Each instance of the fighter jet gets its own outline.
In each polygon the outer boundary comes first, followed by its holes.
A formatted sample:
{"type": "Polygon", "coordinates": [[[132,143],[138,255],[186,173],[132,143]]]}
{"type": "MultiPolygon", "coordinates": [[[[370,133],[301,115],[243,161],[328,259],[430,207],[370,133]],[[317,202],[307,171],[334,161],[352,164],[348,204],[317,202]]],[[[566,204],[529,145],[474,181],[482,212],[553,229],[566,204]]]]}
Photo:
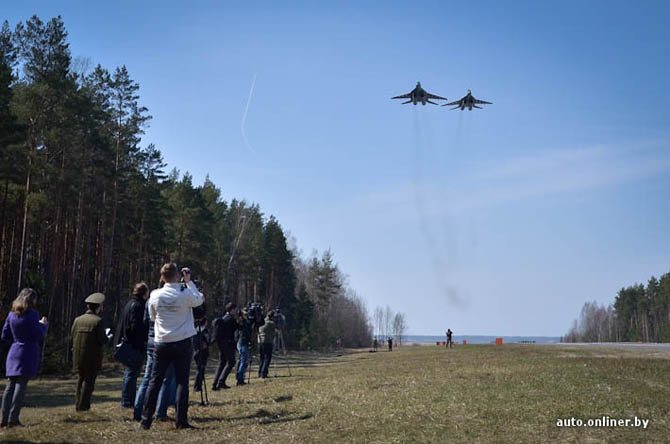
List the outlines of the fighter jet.
{"type": "Polygon", "coordinates": [[[424,90],[421,85],[418,81],[416,87],[409,93],[402,95],[392,97],[392,99],[411,99],[401,104],[405,104],[412,103],[415,105],[420,102],[423,106],[427,103],[439,105],[429,99],[443,100],[447,100],[446,98],[439,96],[431,94],[424,90]]]}
{"type": "Polygon", "coordinates": [[[476,104],[491,104],[493,103],[477,99],[472,95],[470,90],[468,90],[467,95],[460,99],[460,100],[445,104],[441,106],[450,106],[457,105],[451,110],[459,109],[463,110],[467,107],[470,112],[473,107],[479,109],[484,109],[476,104]]]}

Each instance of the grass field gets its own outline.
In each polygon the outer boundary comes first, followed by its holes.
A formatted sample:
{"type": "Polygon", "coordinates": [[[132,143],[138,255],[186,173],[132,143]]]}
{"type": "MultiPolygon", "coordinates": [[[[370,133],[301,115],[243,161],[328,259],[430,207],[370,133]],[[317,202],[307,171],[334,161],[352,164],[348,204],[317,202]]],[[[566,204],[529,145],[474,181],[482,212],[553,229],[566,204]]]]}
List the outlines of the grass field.
{"type": "MultiPolygon", "coordinates": [[[[176,431],[173,423],[155,423],[151,431],[139,431],[130,411],[120,409],[120,374],[99,377],[90,413],[75,413],[73,405],[74,379],[31,381],[21,419],[25,427],[0,431],[0,440],[32,442],[142,443],[147,442],[270,442],[275,443],[390,442],[667,442],[670,438],[670,353],[650,351],[643,352],[597,348],[582,349],[558,346],[505,345],[469,345],[447,350],[435,346],[405,347],[389,352],[348,351],[341,356],[334,354],[298,354],[291,357],[291,377],[283,362],[267,381],[252,378],[251,385],[210,393],[211,406],[198,406],[199,394],[191,393],[189,420],[198,430],[176,431]],[[556,427],[557,419],[574,417],[585,420],[605,416],[616,419],[639,418],[651,420],[648,428],[556,427]]],[[[214,367],[211,361],[207,379],[210,385],[214,367]]]]}

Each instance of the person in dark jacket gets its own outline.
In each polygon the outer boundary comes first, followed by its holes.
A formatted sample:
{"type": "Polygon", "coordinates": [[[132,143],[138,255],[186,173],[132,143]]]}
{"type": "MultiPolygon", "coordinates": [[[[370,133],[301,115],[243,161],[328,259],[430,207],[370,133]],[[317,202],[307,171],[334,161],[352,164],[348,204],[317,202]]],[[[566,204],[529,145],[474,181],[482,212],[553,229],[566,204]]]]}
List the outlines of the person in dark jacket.
{"type": "Polygon", "coordinates": [[[76,391],[76,400],[75,407],[76,411],[86,411],[90,409],[90,403],[97,375],[101,368],[103,355],[103,349],[108,340],[107,334],[105,333],[101,316],[103,303],[106,297],[101,293],[93,293],[85,299],[87,309],[86,313],[78,317],[74,321],[71,331],[73,347],[73,370],[78,373],[78,381],[76,391]]]}
{"type": "MultiPolygon", "coordinates": [[[[136,395],[134,407],[134,420],[140,422],[146,394],[155,364],[153,356],[155,346],[154,339],[154,322],[149,318],[148,303],[145,307],[145,323],[148,327],[147,355],[144,374],[136,395]]],[[[155,419],[162,422],[168,421],[167,410],[169,406],[174,406],[176,401],[176,381],[174,365],[170,365],[167,370],[158,396],[155,419]]]]}
{"type": "Polygon", "coordinates": [[[249,358],[249,351],[252,339],[252,331],[254,323],[250,320],[248,318],[246,309],[242,309],[241,314],[240,327],[237,344],[237,349],[239,353],[239,357],[238,368],[236,376],[237,381],[237,385],[246,385],[244,374],[246,370],[249,358]]]}
{"type": "Polygon", "coordinates": [[[193,347],[193,357],[196,364],[196,373],[194,387],[194,392],[200,392],[202,389],[206,367],[209,355],[209,346],[212,342],[210,333],[207,327],[207,318],[203,318],[196,321],[196,328],[197,334],[192,337],[193,347]]]}
{"type": "Polygon", "coordinates": [[[5,322],[2,330],[1,339],[3,343],[11,343],[6,362],[6,374],[8,381],[2,400],[2,416],[0,427],[6,427],[21,426],[19,418],[29,378],[34,378],[37,374],[40,357],[40,347],[39,342],[45,337],[48,324],[46,317],[40,318],[38,313],[35,309],[37,302],[37,294],[32,288],[24,288],[19,293],[12,305],[12,309],[5,322]]]}
{"type": "Polygon", "coordinates": [[[274,340],[276,332],[276,324],[274,321],[274,311],[270,310],[266,316],[264,325],[259,328],[258,335],[258,342],[260,350],[260,356],[259,377],[263,379],[267,377],[271,361],[274,344],[274,340]]]}
{"type": "Polygon", "coordinates": [[[226,384],[226,379],[235,366],[235,351],[236,347],[235,334],[239,326],[236,316],[237,307],[235,303],[229,302],[226,306],[226,314],[222,317],[215,320],[214,327],[214,333],[220,354],[220,359],[213,383],[212,390],[216,391],[222,388],[225,389],[231,388],[226,384]]]}
{"type": "MultiPolygon", "coordinates": [[[[148,335],[148,325],[145,324],[144,319],[145,303],[148,296],[148,288],[144,281],[135,285],[133,292],[133,296],[128,302],[125,307],[117,329],[115,342],[118,346],[122,341],[129,344],[134,348],[142,355],[144,354],[148,335]]],[[[122,408],[133,408],[136,395],[137,384],[137,380],[142,367],[142,361],[136,367],[125,366],[122,387],[122,397],[121,402],[122,408]]]]}

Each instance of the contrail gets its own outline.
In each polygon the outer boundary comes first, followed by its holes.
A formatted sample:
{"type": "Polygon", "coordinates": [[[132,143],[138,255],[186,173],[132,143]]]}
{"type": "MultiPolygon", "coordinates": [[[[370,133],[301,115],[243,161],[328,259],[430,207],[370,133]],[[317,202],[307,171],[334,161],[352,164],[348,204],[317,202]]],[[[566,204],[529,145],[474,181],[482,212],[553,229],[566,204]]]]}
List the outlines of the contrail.
{"type": "Polygon", "coordinates": [[[246,147],[250,151],[255,155],[258,155],[255,151],[251,146],[248,140],[245,129],[248,112],[253,93],[255,86],[257,74],[255,72],[252,82],[248,98],[241,122],[241,133],[246,147]]]}
{"type": "Polygon", "coordinates": [[[416,111],[414,114],[414,123],[415,151],[414,190],[415,204],[420,222],[420,230],[426,242],[429,257],[432,261],[437,283],[442,288],[449,303],[461,309],[469,307],[468,301],[461,297],[455,287],[448,282],[448,278],[445,274],[447,266],[442,256],[437,250],[436,246],[438,242],[436,237],[429,226],[426,207],[426,203],[420,190],[420,179],[422,175],[423,165],[423,158],[424,152],[430,143],[428,139],[430,131],[425,128],[416,111]]]}

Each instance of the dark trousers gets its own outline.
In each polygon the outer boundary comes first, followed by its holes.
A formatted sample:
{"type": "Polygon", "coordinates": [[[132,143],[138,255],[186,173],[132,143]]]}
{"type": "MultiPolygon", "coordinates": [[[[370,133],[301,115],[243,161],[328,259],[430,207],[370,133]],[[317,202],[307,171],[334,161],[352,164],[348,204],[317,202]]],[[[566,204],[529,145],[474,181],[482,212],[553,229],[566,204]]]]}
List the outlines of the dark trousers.
{"type": "Polygon", "coordinates": [[[126,366],[125,369],[122,382],[122,397],[121,404],[123,408],[134,408],[134,401],[136,397],[137,381],[142,368],[142,361],[135,367],[130,367],[126,366]]]}
{"type": "Polygon", "coordinates": [[[194,360],[196,364],[196,373],[194,387],[194,391],[201,391],[205,373],[209,352],[205,350],[202,350],[194,356],[194,360]]]}
{"type": "Polygon", "coordinates": [[[151,425],[156,406],[158,395],[167,370],[170,364],[174,365],[177,388],[176,393],[176,427],[181,428],[188,424],[187,417],[189,390],[188,384],[192,354],[192,347],[190,338],[184,340],[170,343],[156,343],[153,357],[154,365],[145,400],[142,416],[142,423],[145,427],[151,425]]]}
{"type": "Polygon", "coordinates": [[[220,358],[219,362],[213,383],[214,387],[220,387],[226,384],[225,383],[226,379],[235,366],[235,357],[236,343],[233,341],[223,341],[219,343],[220,358]]]}
{"type": "Polygon", "coordinates": [[[260,350],[260,356],[259,377],[266,378],[268,374],[269,368],[271,362],[273,349],[273,343],[263,343],[259,344],[260,350]]]}
{"type": "Polygon", "coordinates": [[[79,376],[76,391],[76,401],[75,405],[76,411],[85,411],[90,409],[90,403],[98,372],[97,370],[92,370],[84,368],[80,368],[78,372],[79,376]]]}

